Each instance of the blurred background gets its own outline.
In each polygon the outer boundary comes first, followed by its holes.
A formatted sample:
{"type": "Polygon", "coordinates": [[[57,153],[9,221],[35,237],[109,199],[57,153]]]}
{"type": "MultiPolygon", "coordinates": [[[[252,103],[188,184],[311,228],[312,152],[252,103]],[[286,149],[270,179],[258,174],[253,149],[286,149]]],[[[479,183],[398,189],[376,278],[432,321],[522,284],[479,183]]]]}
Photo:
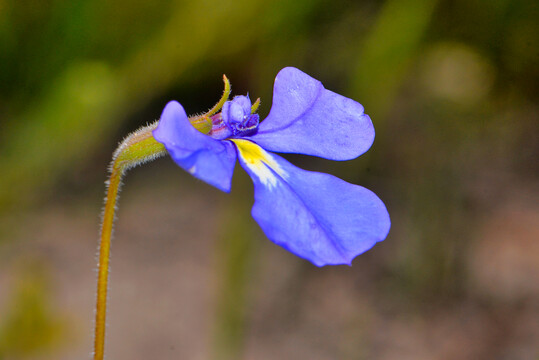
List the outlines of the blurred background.
{"type": "Polygon", "coordinates": [[[533,0],[410,0],[358,1],[348,0],[132,1],[0,0],[0,359],[89,359],[92,350],[97,246],[107,165],[118,142],[129,132],[158,118],[166,102],[175,98],[192,114],[208,110],[222,94],[222,73],[228,74],[234,93],[262,97],[261,116],[269,113],[274,76],[284,66],[295,66],[322,81],[325,87],[363,103],[378,133],[371,151],[353,161],[336,162],[294,155],[285,157],[302,168],[331,173],[372,190],[384,200],[393,220],[389,238],[354,260],[353,266],[317,268],[268,241],[249,215],[254,192],[249,178],[238,166],[230,195],[192,178],[166,158],[131,171],[125,179],[112,248],[107,349],[108,359],[536,359],[539,354],[539,102],[539,4],[533,0]]]}

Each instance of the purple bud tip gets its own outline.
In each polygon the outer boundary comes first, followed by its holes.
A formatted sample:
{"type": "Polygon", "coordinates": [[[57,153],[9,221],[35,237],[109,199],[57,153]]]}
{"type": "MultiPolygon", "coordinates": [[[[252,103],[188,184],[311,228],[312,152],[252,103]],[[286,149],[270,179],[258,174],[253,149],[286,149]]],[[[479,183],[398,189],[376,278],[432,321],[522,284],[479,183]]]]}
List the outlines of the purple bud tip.
{"type": "Polygon", "coordinates": [[[225,124],[230,131],[230,136],[236,136],[234,137],[254,135],[257,132],[259,123],[259,114],[251,114],[251,102],[248,96],[236,96],[230,101],[225,102],[222,109],[221,115],[223,123],[225,124]]]}

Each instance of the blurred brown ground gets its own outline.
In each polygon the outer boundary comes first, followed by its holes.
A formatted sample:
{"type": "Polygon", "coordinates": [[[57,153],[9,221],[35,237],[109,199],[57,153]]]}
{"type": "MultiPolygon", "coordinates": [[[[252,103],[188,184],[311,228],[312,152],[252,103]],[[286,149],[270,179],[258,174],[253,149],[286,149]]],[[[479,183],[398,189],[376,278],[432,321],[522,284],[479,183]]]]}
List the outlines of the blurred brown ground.
{"type": "MultiPolygon", "coordinates": [[[[539,208],[531,190],[519,186],[513,201],[496,205],[474,230],[474,245],[465,264],[470,280],[462,296],[456,299],[416,302],[391,287],[379,264],[395,255],[392,236],[369,252],[357,258],[352,266],[316,268],[272,244],[260,233],[250,241],[256,242],[255,263],[248,277],[247,327],[243,359],[533,359],[536,355],[539,336],[538,310],[539,238],[539,208]]],[[[211,355],[210,349],[220,277],[216,226],[208,226],[207,219],[219,219],[233,194],[222,194],[174,168],[168,158],[146,168],[133,170],[128,176],[122,196],[113,247],[107,342],[108,359],[208,359],[211,355]]],[[[3,257],[0,267],[1,304],[5,305],[20,273],[21,263],[32,259],[41,264],[48,279],[50,310],[63,321],[66,339],[38,359],[87,359],[91,348],[96,264],[95,260],[99,203],[94,197],[66,199],[28,217],[18,236],[26,241],[10,243],[9,258],[3,257]]],[[[250,216],[246,206],[238,216],[250,216]]]]}

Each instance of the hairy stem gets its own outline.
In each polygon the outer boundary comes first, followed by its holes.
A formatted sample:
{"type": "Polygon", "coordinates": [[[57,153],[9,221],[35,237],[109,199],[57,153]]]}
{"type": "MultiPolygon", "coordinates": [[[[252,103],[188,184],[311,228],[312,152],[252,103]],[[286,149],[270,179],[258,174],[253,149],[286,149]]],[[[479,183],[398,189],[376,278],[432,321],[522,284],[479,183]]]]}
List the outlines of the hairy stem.
{"type": "Polygon", "coordinates": [[[108,275],[111,240],[115,206],[118,192],[121,180],[122,173],[113,169],[109,178],[101,235],[99,259],[97,295],[94,346],[94,360],[102,360],[104,356],[104,347],[106,318],[107,297],[108,283],[108,275]]]}
{"type": "Polygon", "coordinates": [[[128,169],[143,163],[150,161],[166,154],[164,146],[156,141],[151,134],[157,125],[157,121],[156,123],[142,128],[129,135],[119,146],[115,152],[113,158],[110,168],[110,175],[107,185],[108,185],[103,216],[99,254],[99,259],[97,293],[94,347],[94,360],[102,360],[104,356],[104,348],[105,336],[108,281],[110,250],[116,204],[121,183],[122,177],[128,169]]]}
{"type": "MultiPolygon", "coordinates": [[[[113,155],[113,159],[110,166],[110,175],[107,185],[107,191],[103,216],[99,254],[98,276],[96,310],[94,349],[94,360],[103,360],[104,352],[108,283],[109,265],[111,241],[117,200],[122,178],[126,171],[133,167],[155,159],[166,154],[166,148],[154,139],[152,132],[157,126],[158,120],[150,125],[143,127],[129,135],[122,141],[113,155]]],[[[223,95],[217,104],[205,114],[188,118],[194,128],[206,134],[211,130],[211,121],[209,117],[219,111],[228,99],[231,89],[230,83],[227,77],[223,74],[224,90],[223,95]]]]}

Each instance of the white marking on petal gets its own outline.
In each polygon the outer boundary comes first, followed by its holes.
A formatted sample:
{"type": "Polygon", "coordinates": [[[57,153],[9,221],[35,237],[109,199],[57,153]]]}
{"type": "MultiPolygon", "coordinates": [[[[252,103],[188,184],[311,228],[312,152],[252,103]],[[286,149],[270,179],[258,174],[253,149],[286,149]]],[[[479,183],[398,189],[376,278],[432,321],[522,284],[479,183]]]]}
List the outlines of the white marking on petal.
{"type": "Polygon", "coordinates": [[[188,171],[190,174],[194,174],[196,170],[196,165],[193,165],[192,167],[188,169],[188,171]]]}
{"type": "Polygon", "coordinates": [[[239,151],[239,155],[243,161],[249,168],[259,179],[261,183],[271,189],[277,185],[278,180],[275,174],[276,172],[281,178],[285,179],[288,177],[287,174],[275,160],[272,155],[256,144],[250,141],[241,139],[231,139],[236,145],[239,151]]]}

